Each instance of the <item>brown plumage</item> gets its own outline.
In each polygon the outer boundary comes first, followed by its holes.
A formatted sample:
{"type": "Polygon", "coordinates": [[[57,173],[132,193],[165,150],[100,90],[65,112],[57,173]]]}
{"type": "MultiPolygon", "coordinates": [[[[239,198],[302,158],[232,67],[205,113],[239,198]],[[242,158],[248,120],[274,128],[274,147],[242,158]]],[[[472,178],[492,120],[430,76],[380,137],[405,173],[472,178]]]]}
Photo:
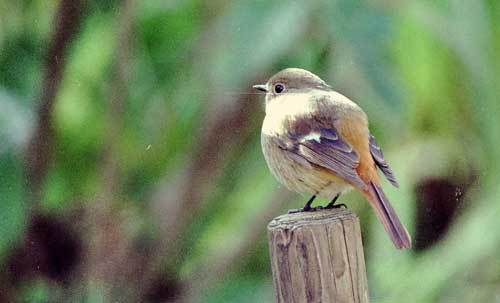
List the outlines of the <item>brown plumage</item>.
{"type": "Polygon", "coordinates": [[[406,229],[400,221],[382,189],[377,170],[377,166],[394,186],[399,186],[380,149],[368,128],[368,121],[366,115],[360,107],[346,97],[334,91],[325,82],[315,75],[302,69],[290,68],[277,73],[264,85],[255,86],[258,90],[266,91],[266,116],[263,123],[261,140],[264,156],[269,167],[274,176],[289,189],[297,192],[308,193],[331,199],[354,187],[366,197],[393,242],[397,248],[411,248],[411,239],[406,229]]]}

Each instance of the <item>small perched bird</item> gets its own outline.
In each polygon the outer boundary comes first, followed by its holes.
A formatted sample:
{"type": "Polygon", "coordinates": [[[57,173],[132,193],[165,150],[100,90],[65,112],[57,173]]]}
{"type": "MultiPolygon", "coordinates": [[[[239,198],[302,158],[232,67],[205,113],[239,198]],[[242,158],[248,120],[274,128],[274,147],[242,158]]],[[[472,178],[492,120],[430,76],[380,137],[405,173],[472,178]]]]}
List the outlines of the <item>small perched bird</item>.
{"type": "Polygon", "coordinates": [[[254,85],[255,89],[265,92],[266,114],[262,128],[261,144],[266,161],[273,175],[290,190],[301,193],[308,193],[313,195],[300,211],[316,210],[310,205],[317,195],[332,200],[325,208],[339,207],[335,203],[340,194],[352,188],[356,189],[366,197],[396,247],[400,249],[411,247],[411,239],[381,187],[381,182],[376,169],[379,168],[391,184],[398,187],[394,174],[384,158],[382,152],[375,139],[370,133],[366,114],[357,104],[334,90],[316,75],[306,70],[295,68],[287,68],[272,76],[266,84],[254,85]]]}

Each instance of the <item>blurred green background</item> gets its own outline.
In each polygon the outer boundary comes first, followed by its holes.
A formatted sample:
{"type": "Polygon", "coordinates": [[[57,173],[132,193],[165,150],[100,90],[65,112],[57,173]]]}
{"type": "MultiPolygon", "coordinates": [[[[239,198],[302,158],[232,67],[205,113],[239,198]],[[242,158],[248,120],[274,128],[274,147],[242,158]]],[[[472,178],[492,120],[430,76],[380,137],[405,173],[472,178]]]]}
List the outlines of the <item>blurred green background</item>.
{"type": "Polygon", "coordinates": [[[500,302],[500,186],[500,97],[500,1],[354,1],[350,0],[278,1],[194,1],[0,0],[0,277],[0,302],[274,302],[265,227],[272,217],[304,204],[305,197],[288,192],[273,179],[261,154],[259,138],[263,115],[263,96],[254,93],[250,85],[262,82],[284,67],[300,67],[313,71],[336,89],[358,103],[369,115],[372,129],[402,185],[398,190],[385,183],[384,188],[414,238],[414,250],[396,251],[366,203],[356,192],[340,198],[360,216],[372,302],[500,302]]]}

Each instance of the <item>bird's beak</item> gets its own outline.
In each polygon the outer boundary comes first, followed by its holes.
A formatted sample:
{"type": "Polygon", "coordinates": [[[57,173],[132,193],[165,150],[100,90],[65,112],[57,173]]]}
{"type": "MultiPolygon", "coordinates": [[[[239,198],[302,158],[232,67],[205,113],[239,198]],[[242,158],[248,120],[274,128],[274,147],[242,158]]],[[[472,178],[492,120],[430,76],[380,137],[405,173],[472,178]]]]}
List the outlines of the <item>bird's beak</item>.
{"type": "Polygon", "coordinates": [[[259,91],[268,92],[267,85],[263,84],[259,84],[257,85],[253,85],[253,88],[259,90],[259,91]]]}

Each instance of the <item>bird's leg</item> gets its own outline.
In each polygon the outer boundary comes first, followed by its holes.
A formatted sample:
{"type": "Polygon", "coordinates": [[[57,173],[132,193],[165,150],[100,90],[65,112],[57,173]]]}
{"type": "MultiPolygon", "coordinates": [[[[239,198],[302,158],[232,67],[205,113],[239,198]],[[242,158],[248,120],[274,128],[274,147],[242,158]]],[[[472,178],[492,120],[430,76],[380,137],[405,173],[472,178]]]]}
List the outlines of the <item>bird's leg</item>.
{"type": "Polygon", "coordinates": [[[315,210],[315,209],[311,207],[312,202],[313,202],[316,197],[316,195],[313,195],[306,203],[302,209],[302,211],[310,211],[315,210]]]}
{"type": "Polygon", "coordinates": [[[336,195],[332,200],[325,208],[326,209],[338,208],[342,207],[347,208],[347,206],[343,203],[339,204],[335,204],[340,195],[340,193],[336,195]]]}
{"type": "Polygon", "coordinates": [[[306,203],[303,208],[289,210],[288,213],[290,213],[288,214],[301,212],[314,211],[318,209],[314,207],[314,208],[310,206],[316,197],[316,195],[313,195],[306,203]]]}

